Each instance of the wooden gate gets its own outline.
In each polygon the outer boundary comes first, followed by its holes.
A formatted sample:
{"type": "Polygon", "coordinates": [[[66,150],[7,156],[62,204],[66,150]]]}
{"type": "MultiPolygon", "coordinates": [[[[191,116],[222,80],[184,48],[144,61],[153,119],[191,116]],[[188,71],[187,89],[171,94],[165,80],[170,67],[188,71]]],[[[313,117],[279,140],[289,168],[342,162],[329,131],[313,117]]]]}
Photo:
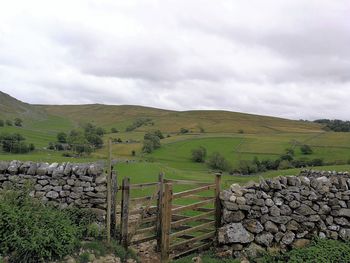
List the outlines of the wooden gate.
{"type": "Polygon", "coordinates": [[[160,174],[158,182],[139,184],[130,184],[129,178],[124,178],[121,188],[122,194],[120,234],[120,242],[126,248],[130,245],[132,245],[153,240],[157,240],[157,248],[161,255],[161,262],[167,262],[171,259],[177,258],[196,251],[210,247],[215,242],[216,232],[221,223],[221,210],[219,196],[221,180],[221,174],[215,174],[215,183],[205,183],[196,181],[174,180],[168,180],[163,178],[163,174],[160,174]],[[153,194],[141,197],[134,198],[130,198],[130,189],[136,189],[153,188],[153,194]],[[190,185],[192,188],[174,194],[173,189],[180,185],[190,185]],[[139,207],[131,206],[133,202],[138,204],[139,207]]]}

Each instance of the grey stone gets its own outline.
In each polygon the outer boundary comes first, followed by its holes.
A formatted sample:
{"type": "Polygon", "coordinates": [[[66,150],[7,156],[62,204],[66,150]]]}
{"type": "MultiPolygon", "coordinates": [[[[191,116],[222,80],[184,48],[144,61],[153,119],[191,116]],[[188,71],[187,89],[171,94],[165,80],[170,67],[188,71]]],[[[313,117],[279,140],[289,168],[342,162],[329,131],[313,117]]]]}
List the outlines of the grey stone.
{"type": "Polygon", "coordinates": [[[341,209],[340,209],[338,214],[340,215],[338,216],[344,216],[349,218],[350,216],[350,209],[348,209],[343,208],[341,209]]]}
{"type": "Polygon", "coordinates": [[[301,206],[299,205],[301,205],[299,201],[294,200],[290,202],[289,205],[292,209],[296,209],[297,208],[301,206]]]}
{"type": "Polygon", "coordinates": [[[244,249],[244,252],[248,258],[258,258],[264,255],[266,251],[265,250],[264,248],[260,246],[255,243],[252,243],[244,249]]]}
{"type": "Polygon", "coordinates": [[[350,229],[346,228],[341,228],[343,229],[340,229],[339,233],[339,237],[345,241],[346,241],[350,240],[350,229]]]}
{"type": "Polygon", "coordinates": [[[317,213],[308,206],[309,205],[301,204],[301,206],[297,209],[294,211],[298,214],[305,215],[303,216],[309,215],[313,215],[317,213]]]}
{"type": "Polygon", "coordinates": [[[247,219],[243,221],[243,224],[244,226],[249,232],[257,234],[258,233],[262,232],[264,229],[264,228],[258,220],[252,219],[247,219]]]}
{"type": "Polygon", "coordinates": [[[265,226],[265,230],[268,232],[270,232],[274,234],[278,232],[278,228],[276,224],[270,221],[267,221],[264,226],[265,226]]]}
{"type": "Polygon", "coordinates": [[[255,238],[256,243],[257,243],[261,245],[263,245],[267,247],[271,246],[272,240],[273,242],[274,237],[271,233],[267,232],[265,232],[258,234],[255,238]]]}
{"type": "Polygon", "coordinates": [[[266,206],[270,207],[274,206],[274,203],[272,199],[266,199],[265,202],[266,206]]]}
{"type": "Polygon", "coordinates": [[[254,235],[249,232],[245,229],[241,223],[231,223],[220,228],[218,232],[218,239],[219,243],[224,244],[237,243],[241,243],[243,244],[252,242],[254,239],[254,235]]]}
{"type": "Polygon", "coordinates": [[[46,197],[53,199],[57,199],[59,196],[59,194],[57,192],[53,191],[49,191],[46,195],[46,197]]]}
{"type": "Polygon", "coordinates": [[[269,211],[271,215],[272,216],[277,217],[281,215],[281,213],[280,209],[276,206],[272,206],[269,210],[269,211]]]}
{"type": "Polygon", "coordinates": [[[283,244],[288,245],[292,244],[295,238],[295,234],[291,231],[287,231],[285,235],[283,237],[281,241],[283,244]]]}

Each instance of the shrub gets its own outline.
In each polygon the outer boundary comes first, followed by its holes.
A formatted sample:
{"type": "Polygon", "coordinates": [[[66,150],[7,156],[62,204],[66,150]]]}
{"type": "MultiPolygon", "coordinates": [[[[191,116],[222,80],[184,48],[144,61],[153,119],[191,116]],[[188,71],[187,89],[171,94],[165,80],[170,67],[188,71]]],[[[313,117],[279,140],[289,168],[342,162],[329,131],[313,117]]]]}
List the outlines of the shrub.
{"type": "Polygon", "coordinates": [[[87,227],[87,236],[92,238],[96,238],[95,239],[101,236],[100,226],[95,222],[90,224],[87,227]]]}
{"type": "Polygon", "coordinates": [[[4,120],[0,119],[0,127],[3,127],[5,124],[4,120]]]}
{"type": "Polygon", "coordinates": [[[81,235],[78,227],[74,224],[66,213],[52,207],[43,205],[36,200],[29,197],[27,190],[20,193],[13,191],[1,192],[0,201],[0,237],[1,243],[0,250],[0,254],[10,255],[10,262],[26,263],[37,262],[44,260],[50,260],[56,258],[60,258],[74,251],[78,244],[78,240],[81,235]]]}
{"type": "Polygon", "coordinates": [[[266,254],[263,258],[259,259],[259,262],[264,263],[277,263],[284,262],[297,263],[302,262],[306,263],[321,262],[350,262],[350,243],[336,240],[326,239],[314,239],[310,245],[304,248],[294,249],[286,253],[270,254],[266,254]]]}
{"type": "Polygon", "coordinates": [[[16,118],[14,121],[14,125],[18,127],[22,127],[23,120],[19,118],[16,118]]]}
{"type": "Polygon", "coordinates": [[[300,148],[302,154],[309,155],[307,154],[312,154],[313,152],[312,148],[308,145],[302,145],[300,148]]]}
{"type": "Polygon", "coordinates": [[[208,163],[209,166],[213,169],[215,169],[223,171],[227,171],[231,170],[231,166],[228,162],[220,153],[216,152],[214,152],[210,157],[208,163]]]}
{"type": "Polygon", "coordinates": [[[6,120],[6,125],[9,126],[13,126],[13,124],[11,120],[6,120]]]}
{"type": "Polygon", "coordinates": [[[184,134],[189,133],[189,130],[185,128],[181,128],[180,131],[181,134],[184,134]]]}
{"type": "Polygon", "coordinates": [[[291,168],[293,168],[293,166],[290,161],[286,160],[282,160],[279,164],[278,169],[283,170],[291,168]]]}
{"type": "Polygon", "coordinates": [[[111,128],[111,133],[118,133],[119,132],[116,128],[112,127],[114,128],[111,128]]]}
{"type": "Polygon", "coordinates": [[[66,133],[62,132],[61,132],[57,134],[57,141],[60,143],[67,143],[67,139],[68,135],[66,133]]]}
{"type": "Polygon", "coordinates": [[[207,154],[206,148],[205,148],[201,146],[199,148],[195,149],[192,150],[192,160],[195,162],[201,163],[204,162],[207,154]]]}
{"type": "Polygon", "coordinates": [[[131,156],[136,156],[136,151],[134,150],[132,150],[131,154],[133,155],[131,156]]]}
{"type": "Polygon", "coordinates": [[[0,134],[0,140],[1,146],[3,151],[11,153],[26,153],[35,149],[34,145],[33,144],[29,145],[25,142],[25,138],[21,135],[16,133],[12,134],[11,134],[4,133],[0,134]]]}
{"type": "Polygon", "coordinates": [[[239,129],[238,132],[240,134],[244,134],[244,130],[243,129],[239,129]]]}
{"type": "Polygon", "coordinates": [[[239,172],[243,174],[248,174],[257,173],[259,171],[257,163],[256,163],[253,161],[241,160],[239,163],[239,172]]]}

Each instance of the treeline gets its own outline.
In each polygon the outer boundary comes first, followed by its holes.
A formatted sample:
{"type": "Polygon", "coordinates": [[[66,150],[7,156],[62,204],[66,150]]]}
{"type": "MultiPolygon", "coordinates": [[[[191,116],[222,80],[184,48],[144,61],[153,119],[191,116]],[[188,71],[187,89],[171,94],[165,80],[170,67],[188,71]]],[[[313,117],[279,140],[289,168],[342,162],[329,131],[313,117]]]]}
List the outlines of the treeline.
{"type": "MultiPolygon", "coordinates": [[[[317,158],[312,159],[307,157],[296,159],[294,155],[295,155],[294,150],[290,148],[286,149],[285,153],[273,160],[269,159],[261,160],[260,161],[258,157],[254,157],[253,160],[241,160],[237,167],[233,167],[229,161],[221,154],[216,151],[207,158],[207,152],[206,148],[202,146],[192,150],[192,161],[200,163],[207,163],[211,169],[225,171],[231,174],[251,174],[268,171],[269,170],[280,170],[294,168],[298,168],[310,166],[320,166],[324,165],[323,159],[317,158]]],[[[305,155],[309,155],[313,153],[312,148],[308,145],[301,145],[300,148],[300,152],[305,155]]]]}
{"type": "MultiPolygon", "coordinates": [[[[80,155],[85,154],[89,154],[95,150],[95,149],[99,149],[103,147],[103,135],[107,132],[102,128],[94,125],[90,123],[86,123],[88,124],[83,125],[82,129],[77,129],[73,130],[68,133],[62,132],[58,133],[56,137],[57,141],[49,143],[48,149],[52,150],[63,151],[72,151],[80,155]]],[[[67,153],[64,154],[67,155],[67,153]]]]}
{"type": "Polygon", "coordinates": [[[324,128],[325,130],[329,130],[337,132],[350,132],[350,121],[345,121],[334,119],[336,120],[324,119],[320,119],[313,122],[318,123],[325,125],[324,128]]]}
{"type": "Polygon", "coordinates": [[[20,118],[16,118],[13,120],[6,119],[8,120],[6,120],[0,119],[0,127],[9,126],[13,126],[22,127],[23,123],[23,120],[20,118]]]}
{"type": "Polygon", "coordinates": [[[126,131],[126,132],[130,132],[144,125],[149,124],[154,125],[154,122],[153,124],[152,119],[148,118],[138,118],[140,119],[136,119],[131,125],[127,126],[126,131]]]}

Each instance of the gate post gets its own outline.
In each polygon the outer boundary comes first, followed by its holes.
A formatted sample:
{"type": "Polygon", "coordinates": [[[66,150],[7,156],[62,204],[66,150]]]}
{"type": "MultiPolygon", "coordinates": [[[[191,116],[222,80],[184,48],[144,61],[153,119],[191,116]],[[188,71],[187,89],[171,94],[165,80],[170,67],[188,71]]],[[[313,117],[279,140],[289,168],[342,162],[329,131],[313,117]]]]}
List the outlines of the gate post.
{"type": "Polygon", "coordinates": [[[161,249],[162,228],[162,211],[164,188],[164,175],[162,172],[159,174],[158,183],[159,181],[158,190],[157,211],[157,227],[156,225],[157,231],[157,246],[156,250],[159,252],[161,249]]]}
{"type": "Polygon", "coordinates": [[[111,229],[112,235],[115,239],[117,236],[117,221],[116,217],[117,209],[117,201],[118,185],[117,174],[116,172],[112,170],[112,199],[111,218],[111,229]]]}
{"type": "Polygon", "coordinates": [[[112,196],[112,188],[111,175],[112,171],[111,156],[111,139],[109,139],[108,142],[108,160],[107,179],[106,177],[107,183],[107,217],[106,221],[107,227],[106,225],[107,238],[107,242],[110,243],[111,239],[111,216],[112,196]]]}
{"type": "Polygon", "coordinates": [[[215,220],[216,238],[218,230],[221,226],[221,219],[222,209],[220,197],[221,185],[221,173],[216,173],[215,176],[215,220]]]}
{"type": "Polygon", "coordinates": [[[165,184],[164,185],[164,193],[161,213],[162,211],[162,219],[161,224],[162,222],[161,237],[161,263],[165,263],[169,262],[170,246],[170,237],[172,213],[172,202],[173,194],[172,185],[171,183],[167,183],[165,184]]]}
{"type": "Polygon", "coordinates": [[[127,251],[128,245],[128,224],[129,212],[130,192],[130,179],[127,177],[123,179],[122,186],[122,200],[121,215],[120,234],[120,243],[127,251]]]}

